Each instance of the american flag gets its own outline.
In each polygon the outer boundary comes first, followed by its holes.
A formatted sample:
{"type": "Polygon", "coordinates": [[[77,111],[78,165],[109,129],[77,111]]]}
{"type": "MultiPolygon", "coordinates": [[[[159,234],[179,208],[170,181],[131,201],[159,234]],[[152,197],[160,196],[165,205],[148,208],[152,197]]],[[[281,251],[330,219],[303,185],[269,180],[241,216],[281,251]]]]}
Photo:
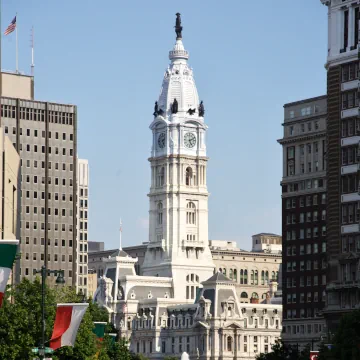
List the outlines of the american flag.
{"type": "Polygon", "coordinates": [[[14,31],[16,27],[16,15],[10,24],[7,28],[4,33],[4,35],[8,35],[14,31]]]}

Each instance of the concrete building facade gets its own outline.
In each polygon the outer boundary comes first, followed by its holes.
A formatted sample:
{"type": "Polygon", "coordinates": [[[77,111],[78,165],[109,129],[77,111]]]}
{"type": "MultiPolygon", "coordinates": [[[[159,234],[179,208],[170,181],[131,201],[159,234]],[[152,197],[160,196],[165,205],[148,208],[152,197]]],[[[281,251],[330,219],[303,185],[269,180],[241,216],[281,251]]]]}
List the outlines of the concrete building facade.
{"type": "MultiPolygon", "coordinates": [[[[22,255],[20,262],[20,276],[33,279],[36,271],[45,263],[49,269],[65,269],[65,278],[68,285],[76,285],[77,258],[76,223],[77,158],[77,111],[76,106],[38,101],[34,100],[33,85],[33,77],[28,77],[17,74],[2,74],[2,90],[4,95],[1,100],[1,108],[2,112],[1,123],[4,134],[8,136],[19,154],[21,163],[21,196],[20,247],[22,255]]],[[[49,283],[53,282],[55,278],[49,277],[49,283]]]]}
{"type": "Polygon", "coordinates": [[[327,74],[327,133],[328,155],[327,180],[328,193],[327,212],[327,246],[328,260],[327,283],[327,303],[324,312],[327,322],[327,334],[329,343],[337,328],[342,315],[360,307],[360,274],[359,270],[360,260],[359,203],[360,198],[358,186],[359,180],[359,137],[360,133],[359,104],[359,14],[359,2],[347,0],[322,0],[328,11],[328,49],[326,66],[327,74]]]}
{"type": "Polygon", "coordinates": [[[81,293],[87,296],[88,274],[88,270],[87,266],[88,260],[88,237],[89,195],[89,167],[88,160],[82,159],[78,159],[77,162],[77,280],[76,285],[77,283],[76,291],[81,293]]]}
{"type": "Polygon", "coordinates": [[[326,283],[326,220],[327,216],[326,169],[327,165],[326,128],[327,102],[326,95],[320,97],[304,100],[284,105],[284,136],[279,142],[283,148],[282,207],[282,260],[283,266],[282,279],[284,316],[283,325],[283,338],[285,342],[304,346],[314,341],[319,343],[324,329],[324,319],[321,313],[325,305],[326,297],[325,291],[326,283]]]}

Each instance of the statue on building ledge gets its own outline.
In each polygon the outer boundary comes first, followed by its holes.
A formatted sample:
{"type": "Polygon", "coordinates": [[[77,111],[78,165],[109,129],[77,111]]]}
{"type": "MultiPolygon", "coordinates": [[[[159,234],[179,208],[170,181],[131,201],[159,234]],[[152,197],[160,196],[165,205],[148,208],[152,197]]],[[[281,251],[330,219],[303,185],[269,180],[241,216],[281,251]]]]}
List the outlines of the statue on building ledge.
{"type": "Polygon", "coordinates": [[[176,114],[178,111],[178,103],[175,97],[172,105],[171,108],[171,110],[172,114],[176,114]]]}
{"type": "Polygon", "coordinates": [[[203,101],[201,101],[199,107],[199,117],[204,117],[205,111],[203,103],[203,101]]]}

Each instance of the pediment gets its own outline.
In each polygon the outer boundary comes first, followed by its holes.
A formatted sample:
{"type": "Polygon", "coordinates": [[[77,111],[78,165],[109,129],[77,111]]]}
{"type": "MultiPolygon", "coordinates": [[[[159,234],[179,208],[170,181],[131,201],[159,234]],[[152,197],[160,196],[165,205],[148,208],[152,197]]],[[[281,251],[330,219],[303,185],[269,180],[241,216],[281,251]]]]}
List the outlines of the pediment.
{"type": "Polygon", "coordinates": [[[237,329],[244,327],[241,325],[243,324],[241,324],[237,321],[229,321],[224,324],[223,328],[232,329],[230,328],[237,329]]]}

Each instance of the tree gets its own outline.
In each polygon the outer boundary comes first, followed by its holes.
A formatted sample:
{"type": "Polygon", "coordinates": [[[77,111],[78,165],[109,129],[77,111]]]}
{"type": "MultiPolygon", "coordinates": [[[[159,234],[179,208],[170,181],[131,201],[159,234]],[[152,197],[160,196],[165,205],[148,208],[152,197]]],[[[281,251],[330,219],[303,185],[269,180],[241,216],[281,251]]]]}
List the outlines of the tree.
{"type": "Polygon", "coordinates": [[[285,346],[283,342],[278,340],[272,346],[272,352],[266,354],[262,353],[255,358],[258,360],[308,360],[310,357],[310,345],[301,351],[299,351],[297,347],[285,346]]]}
{"type": "MultiPolygon", "coordinates": [[[[34,282],[24,279],[12,289],[7,289],[6,295],[11,295],[14,300],[13,304],[9,302],[7,296],[4,298],[3,306],[0,310],[0,359],[15,360],[25,360],[33,358],[31,349],[39,346],[41,338],[41,282],[37,277],[34,282]]],[[[115,343],[111,340],[99,343],[93,331],[94,321],[108,321],[108,313],[90,300],[88,308],[80,325],[74,347],[65,347],[55,350],[53,360],[93,360],[97,359],[104,360],[131,360],[130,353],[124,342],[115,343]]],[[[72,288],[66,287],[50,288],[46,287],[45,308],[46,322],[45,335],[46,339],[50,339],[56,314],[56,304],[83,301],[72,288]]]]}
{"type": "Polygon", "coordinates": [[[347,360],[360,359],[360,310],[355,310],[348,314],[344,315],[341,319],[339,326],[332,340],[332,344],[331,349],[324,345],[320,349],[319,360],[341,360],[345,359],[347,360]]]}

